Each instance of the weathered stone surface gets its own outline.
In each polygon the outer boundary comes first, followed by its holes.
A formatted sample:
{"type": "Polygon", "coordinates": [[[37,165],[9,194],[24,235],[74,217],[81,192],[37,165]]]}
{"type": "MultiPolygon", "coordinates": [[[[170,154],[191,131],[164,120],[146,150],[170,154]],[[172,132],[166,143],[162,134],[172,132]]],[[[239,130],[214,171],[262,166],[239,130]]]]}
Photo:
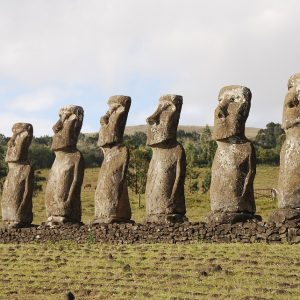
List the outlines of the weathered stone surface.
{"type": "Polygon", "coordinates": [[[159,104],[157,110],[149,117],[147,119],[148,126],[147,131],[147,144],[152,147],[161,145],[162,146],[168,144],[168,141],[176,141],[177,129],[180,117],[183,100],[182,96],[176,95],[162,95],[159,100],[159,104]]]}
{"type": "Polygon", "coordinates": [[[177,95],[165,95],[160,98],[158,108],[154,114],[147,119],[148,126],[147,143],[153,150],[153,155],[150,163],[148,172],[145,197],[146,201],[147,222],[182,222],[188,220],[185,216],[186,211],[185,204],[184,184],[186,167],[186,159],[184,150],[181,144],[176,141],[176,134],[179,121],[182,104],[182,97],[177,95]]]}
{"type": "Polygon", "coordinates": [[[59,112],[59,119],[53,127],[54,134],[52,144],[52,150],[55,151],[69,151],[67,150],[73,151],[76,147],[81,128],[83,122],[84,112],[82,107],[73,105],[69,105],[61,108],[59,112]]]}
{"type": "Polygon", "coordinates": [[[299,244],[300,242],[300,229],[298,228],[289,228],[287,232],[287,241],[291,244],[299,244]]]}
{"type": "Polygon", "coordinates": [[[239,213],[229,212],[215,212],[208,216],[207,221],[211,224],[233,224],[250,220],[253,220],[262,221],[262,219],[260,216],[248,213],[244,213],[238,212],[239,213]]]}
{"type": "Polygon", "coordinates": [[[299,224],[300,222],[300,207],[299,209],[295,208],[297,209],[279,209],[269,214],[269,220],[278,223],[284,223],[285,221],[292,220],[299,220],[299,224]]]}
{"type": "Polygon", "coordinates": [[[231,223],[239,218],[236,214],[241,213],[241,219],[253,219],[256,209],[254,198],[253,183],[256,171],[256,160],[255,151],[253,145],[245,136],[245,125],[249,112],[251,104],[251,92],[248,88],[240,86],[228,86],[221,89],[219,96],[219,104],[215,111],[215,120],[213,138],[217,141],[218,147],[214,159],[212,167],[212,178],[210,190],[211,207],[212,213],[208,218],[210,222],[214,221],[218,222],[221,220],[231,223]],[[225,214],[221,218],[220,214],[225,214]]]}
{"type": "Polygon", "coordinates": [[[123,137],[128,115],[130,109],[131,103],[131,98],[127,96],[117,95],[109,98],[108,102],[109,108],[105,115],[101,117],[100,121],[101,125],[101,130],[100,128],[98,144],[101,147],[106,147],[111,146],[118,145],[123,143],[123,137]]]}
{"type": "Polygon", "coordinates": [[[288,92],[285,98],[283,112],[283,117],[282,128],[285,130],[286,138],[281,150],[280,161],[280,168],[278,186],[278,205],[280,209],[290,209],[300,208],[300,134],[300,107],[299,103],[300,97],[300,73],[294,75],[289,79],[288,86],[288,92]]]}
{"type": "Polygon", "coordinates": [[[95,218],[93,223],[130,222],[131,216],[131,210],[129,200],[127,182],[126,178],[129,161],[129,151],[125,145],[123,145],[123,136],[129,110],[131,103],[131,98],[127,96],[111,96],[108,102],[109,110],[101,119],[101,128],[99,134],[99,139],[98,143],[103,152],[104,159],[99,172],[97,188],[95,194],[95,218]]]}
{"type": "Polygon", "coordinates": [[[34,183],[34,172],[28,160],[28,149],[32,140],[33,134],[33,128],[31,124],[25,123],[15,123],[12,129],[13,135],[7,144],[7,152],[5,160],[8,163],[9,169],[3,188],[2,203],[2,218],[5,225],[9,227],[25,227],[30,226],[33,218],[32,209],[32,198],[34,183]]]}
{"type": "Polygon", "coordinates": [[[83,120],[84,113],[82,107],[73,105],[64,107],[59,111],[60,118],[53,128],[54,133],[52,148],[55,152],[56,157],[50,172],[45,195],[46,214],[48,218],[46,224],[50,226],[56,225],[58,223],[65,223],[69,222],[74,223],[81,221],[81,198],[80,196],[84,173],[84,163],[82,155],[77,149],[76,146],[83,120]]]}
{"type": "Polygon", "coordinates": [[[212,168],[212,182],[210,190],[211,208],[213,212],[236,212],[255,213],[255,205],[253,191],[253,182],[255,174],[255,153],[251,142],[246,142],[242,144],[238,144],[222,142],[218,142],[218,146],[212,168]]]}

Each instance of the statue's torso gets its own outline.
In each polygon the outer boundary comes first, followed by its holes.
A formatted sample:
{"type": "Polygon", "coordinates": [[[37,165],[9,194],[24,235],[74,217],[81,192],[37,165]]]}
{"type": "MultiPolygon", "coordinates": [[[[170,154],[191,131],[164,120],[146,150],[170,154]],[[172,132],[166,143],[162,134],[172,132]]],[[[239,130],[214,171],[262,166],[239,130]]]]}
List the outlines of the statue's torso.
{"type": "Polygon", "coordinates": [[[110,148],[103,148],[104,158],[99,173],[98,181],[95,196],[95,217],[98,218],[125,219],[131,220],[131,211],[129,201],[128,190],[126,176],[129,160],[129,151],[126,146],[117,146],[110,148]]]}
{"type": "Polygon", "coordinates": [[[279,195],[278,204],[279,208],[300,208],[300,128],[298,127],[291,130],[293,131],[288,130],[286,135],[286,139],[283,145],[281,150],[280,161],[280,167],[278,187],[279,195]]]}
{"type": "Polygon", "coordinates": [[[176,144],[174,147],[168,148],[163,148],[153,147],[153,155],[149,166],[146,189],[146,209],[148,215],[159,214],[185,214],[186,211],[185,206],[184,189],[185,167],[185,153],[183,148],[180,144],[176,144]]]}
{"type": "Polygon", "coordinates": [[[253,188],[253,183],[255,175],[255,151],[250,141],[239,144],[234,144],[218,141],[218,148],[215,155],[212,167],[212,177],[210,191],[211,208],[213,212],[242,212],[255,213],[255,206],[253,188]]]}
{"type": "Polygon", "coordinates": [[[80,196],[84,173],[84,164],[82,155],[79,151],[69,152],[57,151],[55,160],[51,169],[46,189],[45,199],[47,216],[61,216],[71,218],[71,219],[80,221],[81,217],[81,198],[80,196]]]}
{"type": "Polygon", "coordinates": [[[30,223],[32,222],[33,215],[32,214],[32,202],[33,186],[34,176],[32,167],[28,164],[9,163],[9,171],[6,178],[3,188],[2,201],[2,219],[5,221],[10,221],[30,223]]]}

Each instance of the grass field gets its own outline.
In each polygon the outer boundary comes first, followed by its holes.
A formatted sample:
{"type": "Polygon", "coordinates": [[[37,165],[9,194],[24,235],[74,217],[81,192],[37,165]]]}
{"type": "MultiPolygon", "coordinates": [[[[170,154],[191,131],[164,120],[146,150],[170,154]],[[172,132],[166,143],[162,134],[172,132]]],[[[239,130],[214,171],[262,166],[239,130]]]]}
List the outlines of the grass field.
{"type": "MultiPolygon", "coordinates": [[[[158,244],[152,245],[123,245],[95,244],[91,240],[85,244],[79,245],[71,242],[19,244],[0,244],[0,299],[64,299],[65,292],[72,291],[78,299],[221,299],[300,299],[300,245],[276,244],[209,244],[201,243],[190,245],[158,244]]],[[[82,189],[83,222],[92,221],[94,206],[93,199],[99,169],[87,169],[84,184],[92,184],[91,188],[82,189]]],[[[191,221],[203,220],[209,211],[209,202],[208,195],[194,193],[187,195],[187,215],[191,221]]],[[[278,167],[258,166],[255,184],[256,188],[277,187],[278,167]]],[[[38,224],[45,220],[44,201],[44,191],[34,197],[34,223],[38,224]]],[[[257,212],[266,219],[269,212],[277,207],[276,201],[261,197],[257,202],[257,212]]],[[[137,198],[130,193],[134,221],[142,221],[146,208],[138,208],[137,198]]],[[[43,170],[40,175],[47,176],[48,171],[43,170]]],[[[144,198],[141,205],[144,206],[144,198]]]]}
{"type": "Polygon", "coordinates": [[[54,244],[0,245],[0,299],[63,299],[64,294],[71,290],[78,299],[239,299],[299,299],[300,291],[300,245],[234,244],[206,244],[184,245],[125,245],[115,246],[95,244],[78,245],[71,243],[62,242],[54,244]]]}

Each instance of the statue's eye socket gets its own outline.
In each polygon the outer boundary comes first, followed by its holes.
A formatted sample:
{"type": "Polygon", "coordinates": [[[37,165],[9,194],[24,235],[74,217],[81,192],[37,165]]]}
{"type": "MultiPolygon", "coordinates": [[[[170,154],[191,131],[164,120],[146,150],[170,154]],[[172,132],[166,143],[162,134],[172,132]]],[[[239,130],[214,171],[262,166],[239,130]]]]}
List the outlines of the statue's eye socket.
{"type": "Polygon", "coordinates": [[[298,99],[294,99],[290,101],[289,101],[287,105],[290,109],[291,108],[295,107],[299,105],[299,100],[298,99]]]}
{"type": "Polygon", "coordinates": [[[234,96],[233,98],[232,96],[230,99],[230,102],[234,102],[235,100],[234,96]]]}
{"type": "Polygon", "coordinates": [[[171,106],[171,104],[167,102],[165,102],[164,104],[163,102],[162,108],[165,109],[166,109],[171,106]]]}

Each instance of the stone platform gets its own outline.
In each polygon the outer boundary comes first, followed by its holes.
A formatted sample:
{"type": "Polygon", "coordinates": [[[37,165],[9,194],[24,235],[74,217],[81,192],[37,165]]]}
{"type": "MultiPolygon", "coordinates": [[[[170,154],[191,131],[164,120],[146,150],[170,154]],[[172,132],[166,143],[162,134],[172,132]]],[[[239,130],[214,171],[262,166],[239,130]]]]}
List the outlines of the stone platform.
{"type": "Polygon", "coordinates": [[[149,243],[183,243],[190,244],[202,242],[215,243],[254,243],[258,242],[269,243],[281,243],[285,242],[292,243],[300,243],[300,219],[283,222],[285,223],[261,222],[254,220],[233,224],[221,224],[212,226],[201,222],[187,222],[179,224],[156,224],[152,223],[138,224],[108,224],[86,225],[63,225],[52,228],[44,226],[25,228],[15,228],[10,229],[0,228],[0,243],[6,243],[53,242],[65,240],[80,243],[99,243],[122,244],[149,243]]]}

